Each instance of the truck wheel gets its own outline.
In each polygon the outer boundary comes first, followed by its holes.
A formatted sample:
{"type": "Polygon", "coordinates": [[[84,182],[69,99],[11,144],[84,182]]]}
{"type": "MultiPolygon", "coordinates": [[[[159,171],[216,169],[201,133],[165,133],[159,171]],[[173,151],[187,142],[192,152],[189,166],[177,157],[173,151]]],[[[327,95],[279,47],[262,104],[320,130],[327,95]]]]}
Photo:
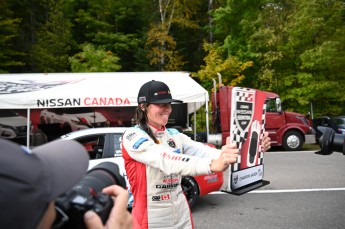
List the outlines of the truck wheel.
{"type": "Polygon", "coordinates": [[[199,197],[199,190],[198,185],[195,180],[191,177],[190,176],[186,176],[182,178],[181,185],[184,193],[186,197],[190,208],[192,208],[196,202],[199,197]]]}
{"type": "Polygon", "coordinates": [[[301,149],[303,145],[303,140],[302,136],[299,132],[295,131],[289,131],[284,135],[283,142],[283,146],[284,150],[289,151],[297,151],[301,149]]]}

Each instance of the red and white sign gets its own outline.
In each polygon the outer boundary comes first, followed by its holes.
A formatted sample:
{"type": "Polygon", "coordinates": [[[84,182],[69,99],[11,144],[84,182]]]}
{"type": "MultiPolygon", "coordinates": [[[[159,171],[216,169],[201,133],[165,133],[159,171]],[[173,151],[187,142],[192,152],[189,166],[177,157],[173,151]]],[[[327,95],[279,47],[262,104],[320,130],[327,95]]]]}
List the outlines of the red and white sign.
{"type": "Polygon", "coordinates": [[[262,140],[265,127],[265,119],[266,107],[265,103],[266,99],[266,95],[261,91],[253,89],[237,87],[233,87],[231,96],[230,129],[230,141],[237,144],[238,149],[240,150],[240,154],[237,160],[237,162],[229,167],[229,174],[227,191],[232,192],[245,187],[246,188],[252,184],[262,180],[264,168],[263,161],[263,153],[261,147],[262,140]]]}

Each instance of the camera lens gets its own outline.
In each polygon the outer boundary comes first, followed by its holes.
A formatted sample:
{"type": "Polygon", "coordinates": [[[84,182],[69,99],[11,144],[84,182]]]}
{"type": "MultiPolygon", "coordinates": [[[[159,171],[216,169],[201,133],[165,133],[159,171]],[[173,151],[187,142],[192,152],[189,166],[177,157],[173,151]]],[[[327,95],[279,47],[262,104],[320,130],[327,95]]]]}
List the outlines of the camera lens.
{"type": "Polygon", "coordinates": [[[88,210],[93,210],[101,217],[103,224],[106,220],[113,205],[113,201],[111,197],[101,192],[104,188],[116,184],[126,189],[126,183],[124,177],[120,175],[119,168],[117,164],[110,162],[102,162],[88,171],[81,181],[74,186],[71,190],[58,197],[55,202],[57,213],[61,213],[59,218],[59,214],[58,214],[53,226],[64,229],[85,229],[83,218],[84,213],[88,210]]]}
{"type": "Polygon", "coordinates": [[[345,135],[341,134],[337,134],[333,129],[327,127],[323,127],[319,126],[318,129],[324,134],[319,138],[319,143],[321,150],[316,153],[324,155],[329,155],[333,153],[333,151],[340,152],[342,152],[345,156],[345,135]]]}
{"type": "Polygon", "coordinates": [[[83,178],[74,188],[74,190],[78,189],[78,193],[84,194],[85,195],[89,195],[90,193],[90,188],[96,192],[100,192],[103,188],[116,184],[124,188],[126,188],[126,184],[124,179],[120,174],[118,165],[114,163],[110,162],[102,162],[94,167],[90,170],[88,172],[83,178]]]}

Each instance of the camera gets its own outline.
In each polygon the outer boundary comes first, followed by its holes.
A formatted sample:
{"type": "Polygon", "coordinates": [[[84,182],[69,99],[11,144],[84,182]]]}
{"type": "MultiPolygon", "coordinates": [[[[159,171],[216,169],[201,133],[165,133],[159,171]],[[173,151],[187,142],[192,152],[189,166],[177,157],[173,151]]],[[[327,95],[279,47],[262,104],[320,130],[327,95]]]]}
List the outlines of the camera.
{"type": "Polygon", "coordinates": [[[345,156],[345,135],[336,133],[335,132],[334,130],[328,127],[319,126],[317,129],[323,133],[319,140],[320,151],[316,152],[316,154],[327,155],[331,155],[334,151],[338,152],[342,152],[345,156]]]}
{"type": "Polygon", "coordinates": [[[72,229],[86,228],[83,217],[85,212],[89,210],[95,211],[100,217],[104,224],[107,220],[111,210],[114,205],[113,200],[109,195],[101,192],[103,188],[116,184],[126,189],[126,183],[124,178],[120,174],[118,165],[111,162],[104,162],[97,165],[87,172],[80,182],[75,185],[72,189],[58,197],[55,202],[55,206],[57,215],[54,225],[54,228],[74,228],[72,229]]]}

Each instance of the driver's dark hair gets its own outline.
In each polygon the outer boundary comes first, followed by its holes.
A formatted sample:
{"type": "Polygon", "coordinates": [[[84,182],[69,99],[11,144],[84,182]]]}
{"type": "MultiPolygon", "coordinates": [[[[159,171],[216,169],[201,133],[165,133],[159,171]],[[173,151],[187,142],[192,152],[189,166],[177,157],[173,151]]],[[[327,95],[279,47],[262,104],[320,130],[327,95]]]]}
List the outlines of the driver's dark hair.
{"type": "Polygon", "coordinates": [[[137,125],[149,135],[154,141],[154,142],[158,144],[159,143],[157,139],[154,135],[154,134],[148,124],[147,112],[147,108],[149,104],[145,104],[147,103],[139,105],[138,105],[136,109],[136,117],[135,115],[137,125]]]}

